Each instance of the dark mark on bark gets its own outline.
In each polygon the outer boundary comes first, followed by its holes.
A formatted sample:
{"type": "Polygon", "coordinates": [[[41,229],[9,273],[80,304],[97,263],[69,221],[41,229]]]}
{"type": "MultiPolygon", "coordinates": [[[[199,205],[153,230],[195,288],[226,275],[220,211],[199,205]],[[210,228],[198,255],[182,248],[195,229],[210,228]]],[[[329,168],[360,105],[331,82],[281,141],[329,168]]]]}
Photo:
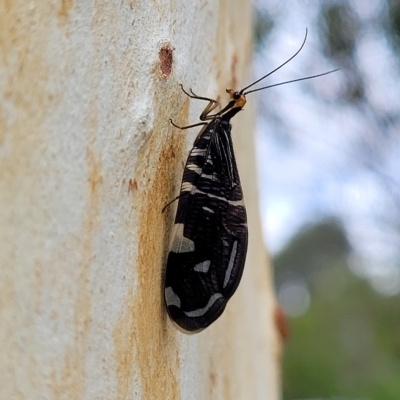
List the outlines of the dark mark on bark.
{"type": "Polygon", "coordinates": [[[173,52],[174,48],[173,48],[168,45],[164,45],[160,50],[159,53],[160,65],[161,73],[166,77],[167,77],[171,74],[172,70],[173,58],[173,52]]]}

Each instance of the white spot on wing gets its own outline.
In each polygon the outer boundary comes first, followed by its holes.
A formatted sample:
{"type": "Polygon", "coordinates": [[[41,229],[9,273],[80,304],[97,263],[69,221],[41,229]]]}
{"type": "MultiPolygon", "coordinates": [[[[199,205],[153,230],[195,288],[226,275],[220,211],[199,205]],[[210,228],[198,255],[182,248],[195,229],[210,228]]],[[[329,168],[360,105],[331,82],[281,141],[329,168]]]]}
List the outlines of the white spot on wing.
{"type": "Polygon", "coordinates": [[[173,305],[178,307],[179,308],[181,307],[181,303],[180,299],[177,294],[173,291],[172,287],[169,287],[165,288],[165,298],[167,306],[171,306],[173,305]]]}
{"type": "Polygon", "coordinates": [[[193,148],[191,152],[190,151],[190,156],[202,156],[206,154],[207,149],[205,149],[193,148]]]}
{"type": "Polygon", "coordinates": [[[173,234],[173,238],[172,243],[170,249],[170,251],[177,253],[181,253],[192,252],[195,250],[195,246],[193,241],[183,236],[184,226],[184,224],[175,224],[173,234]]]}
{"type": "Polygon", "coordinates": [[[201,207],[206,211],[211,213],[215,213],[213,210],[205,206],[201,207]]]}
{"type": "Polygon", "coordinates": [[[183,182],[182,185],[181,191],[184,192],[191,192],[193,190],[194,186],[191,182],[183,182]]]}
{"type": "Polygon", "coordinates": [[[188,312],[185,312],[185,314],[189,317],[199,317],[205,314],[213,305],[218,299],[223,297],[222,294],[218,293],[216,293],[211,296],[209,301],[205,307],[203,308],[188,312]]]}
{"type": "Polygon", "coordinates": [[[200,175],[201,175],[202,171],[202,168],[194,164],[189,164],[185,167],[188,169],[200,175]]]}
{"type": "Polygon", "coordinates": [[[206,178],[211,180],[215,182],[219,182],[218,176],[215,174],[204,174],[202,168],[194,164],[189,164],[186,166],[186,170],[187,169],[194,172],[199,175],[203,177],[201,178],[206,178]]]}
{"type": "Polygon", "coordinates": [[[198,193],[203,194],[209,197],[210,198],[214,198],[219,200],[224,201],[233,206],[244,206],[244,204],[243,200],[228,200],[224,197],[217,196],[209,193],[207,193],[198,189],[193,186],[191,193],[192,194],[196,194],[198,193]]]}
{"type": "Polygon", "coordinates": [[[211,174],[202,174],[202,178],[206,178],[212,180],[214,182],[219,182],[218,176],[215,174],[209,175],[211,174]]]}
{"type": "Polygon", "coordinates": [[[210,260],[208,260],[203,262],[202,262],[194,266],[194,271],[200,272],[207,273],[209,269],[211,263],[210,260]]]}
{"type": "Polygon", "coordinates": [[[237,245],[238,241],[235,241],[233,245],[227,270],[226,271],[223,285],[224,289],[228,283],[229,282],[232,271],[234,264],[235,259],[237,250],[237,245]]]}

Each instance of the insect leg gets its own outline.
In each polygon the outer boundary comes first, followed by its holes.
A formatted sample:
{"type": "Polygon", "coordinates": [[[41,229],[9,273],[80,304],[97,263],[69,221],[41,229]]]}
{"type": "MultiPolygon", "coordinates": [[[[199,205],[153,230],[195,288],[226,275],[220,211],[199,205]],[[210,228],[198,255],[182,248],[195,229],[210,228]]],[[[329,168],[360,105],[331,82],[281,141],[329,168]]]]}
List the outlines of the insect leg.
{"type": "Polygon", "coordinates": [[[203,122],[195,124],[182,127],[175,124],[172,120],[173,119],[170,119],[170,123],[175,127],[182,130],[188,129],[194,127],[201,126],[209,124],[205,122],[203,122]]]}
{"type": "Polygon", "coordinates": [[[190,93],[189,93],[184,89],[182,84],[180,84],[181,90],[189,97],[195,99],[208,101],[214,103],[219,104],[219,102],[210,98],[199,96],[195,94],[190,88],[190,93]]]}
{"type": "Polygon", "coordinates": [[[182,84],[181,87],[185,94],[186,94],[190,97],[196,99],[206,100],[216,104],[214,104],[210,109],[210,103],[203,112],[200,117],[201,120],[210,120],[216,117],[221,115],[230,109],[235,105],[235,101],[230,101],[223,109],[216,113],[211,115],[209,115],[211,111],[213,111],[219,104],[218,102],[212,99],[204,97],[201,97],[197,95],[190,89],[191,95],[184,90],[182,84]]]}
{"type": "Polygon", "coordinates": [[[182,192],[184,193],[180,193],[180,195],[179,195],[165,205],[162,210],[162,213],[164,213],[167,208],[168,207],[174,202],[184,196],[190,193],[188,192],[182,192]]]}
{"type": "Polygon", "coordinates": [[[214,118],[214,115],[209,115],[213,110],[219,106],[219,102],[215,100],[206,97],[202,97],[197,95],[190,89],[190,93],[187,92],[183,87],[183,85],[180,85],[182,91],[189,97],[193,99],[208,101],[209,103],[206,107],[201,114],[199,118],[203,121],[210,120],[214,118]]]}

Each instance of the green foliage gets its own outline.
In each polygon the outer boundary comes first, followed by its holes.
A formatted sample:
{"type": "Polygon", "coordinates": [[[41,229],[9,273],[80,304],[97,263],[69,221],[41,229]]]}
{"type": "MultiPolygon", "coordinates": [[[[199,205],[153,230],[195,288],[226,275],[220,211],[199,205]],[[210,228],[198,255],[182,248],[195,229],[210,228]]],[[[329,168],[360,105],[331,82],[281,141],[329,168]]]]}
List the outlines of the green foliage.
{"type": "Polygon", "coordinates": [[[303,316],[291,320],[291,335],[286,346],[283,367],[283,386],[285,399],[329,398],[336,397],[352,399],[400,400],[400,321],[398,317],[399,297],[384,297],[375,292],[366,281],[354,276],[350,271],[346,263],[349,248],[343,231],[334,220],[322,222],[299,233],[277,259],[277,276],[281,276],[282,281],[277,284],[277,290],[284,281],[279,271],[300,267],[303,278],[312,288],[312,299],[309,309],[303,316]]]}
{"type": "Polygon", "coordinates": [[[254,42],[257,51],[264,45],[264,41],[269,33],[273,27],[273,21],[271,17],[268,13],[264,12],[255,12],[253,17],[254,19],[254,42]]]}
{"type": "Polygon", "coordinates": [[[359,29],[359,21],[357,16],[348,4],[335,4],[333,5],[322,9],[323,14],[320,19],[326,38],[325,42],[326,46],[325,50],[328,56],[332,58],[337,58],[343,55],[351,57],[354,55],[357,36],[359,29]]]}
{"type": "Polygon", "coordinates": [[[286,249],[276,256],[274,260],[275,270],[275,277],[277,285],[281,285],[283,281],[300,279],[305,281],[310,286],[314,288],[317,281],[323,278],[324,270],[333,268],[332,261],[334,258],[336,264],[343,264],[349,255],[350,249],[347,239],[341,227],[337,221],[333,220],[325,220],[316,225],[311,225],[304,228],[301,233],[294,237],[286,249]]]}
{"type": "MultiPolygon", "coordinates": [[[[373,280],[372,267],[373,259],[388,263],[386,270],[400,265],[398,257],[400,203],[397,159],[392,157],[399,145],[398,74],[400,63],[400,0],[308,2],[269,2],[260,0],[260,10],[257,14],[256,37],[260,53],[267,53],[268,46],[267,39],[282,38],[292,29],[300,31],[306,25],[312,33],[316,44],[313,51],[320,45],[328,65],[339,69],[335,91],[337,108],[344,117],[339,135],[331,143],[339,143],[340,163],[337,174],[348,190],[358,177],[364,176],[363,184],[354,185],[354,200],[340,190],[335,198],[336,217],[348,225],[366,231],[359,233],[360,243],[355,239],[353,230],[352,243],[360,254],[370,244],[369,249],[361,256],[364,270],[373,280]],[[377,184],[372,202],[368,197],[368,187],[364,183],[373,181],[377,184]],[[387,257],[381,257],[378,252],[391,246],[387,257]],[[378,254],[371,254],[375,245],[378,254]],[[376,235],[379,231],[385,232],[384,236],[376,235]],[[381,193],[384,201],[377,200],[381,193]]],[[[278,295],[300,287],[311,299],[307,313],[291,321],[291,336],[288,341],[284,359],[284,399],[321,399],[400,400],[400,296],[386,297],[375,292],[366,280],[356,276],[349,270],[348,261],[352,251],[341,223],[332,219],[304,228],[275,259],[275,279],[278,295]]],[[[290,113],[280,116],[284,109],[267,104],[265,114],[279,122],[267,126],[279,128],[280,144],[282,135],[293,138],[293,144],[302,136],[290,125],[290,113]]],[[[325,123],[330,126],[331,120],[329,115],[325,123]]],[[[324,59],[322,53],[316,60],[324,59]]]]}
{"type": "Polygon", "coordinates": [[[391,39],[392,43],[397,47],[397,51],[400,46],[400,5],[398,1],[399,0],[390,0],[389,2],[388,0],[389,12],[389,30],[388,34],[391,39]]]}

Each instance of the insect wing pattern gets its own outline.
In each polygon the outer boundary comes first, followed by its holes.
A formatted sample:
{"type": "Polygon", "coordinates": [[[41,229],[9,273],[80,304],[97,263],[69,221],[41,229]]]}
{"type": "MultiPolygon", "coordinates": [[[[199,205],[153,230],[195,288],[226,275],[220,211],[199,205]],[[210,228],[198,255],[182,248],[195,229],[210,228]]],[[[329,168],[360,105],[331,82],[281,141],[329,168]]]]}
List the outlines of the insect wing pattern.
{"type": "Polygon", "coordinates": [[[180,127],[171,122],[176,128],[185,129],[200,125],[206,125],[196,139],[185,166],[170,250],[168,255],[165,280],[165,301],[169,315],[178,328],[188,333],[199,332],[211,324],[222,314],[227,302],[236,290],[242,275],[247,249],[247,222],[240,182],[232,146],[230,120],[246,105],[246,95],[273,87],[323,76],[335,72],[336,70],[248,90],[281,68],[299,54],[307,40],[307,29],[302,45],[292,56],[279,66],[239,91],[225,89],[230,97],[229,103],[217,113],[211,114],[218,106],[219,102],[210,98],[197,96],[191,89],[188,93],[181,84],[182,91],[190,98],[209,102],[200,116],[201,123],[180,127]]]}
{"type": "Polygon", "coordinates": [[[212,323],[222,314],[227,302],[235,291],[242,276],[247,248],[247,221],[242,192],[231,140],[231,124],[222,116],[211,121],[198,136],[190,153],[185,166],[170,250],[167,262],[165,281],[165,300],[169,316],[181,330],[190,333],[201,331],[212,323]]]}

